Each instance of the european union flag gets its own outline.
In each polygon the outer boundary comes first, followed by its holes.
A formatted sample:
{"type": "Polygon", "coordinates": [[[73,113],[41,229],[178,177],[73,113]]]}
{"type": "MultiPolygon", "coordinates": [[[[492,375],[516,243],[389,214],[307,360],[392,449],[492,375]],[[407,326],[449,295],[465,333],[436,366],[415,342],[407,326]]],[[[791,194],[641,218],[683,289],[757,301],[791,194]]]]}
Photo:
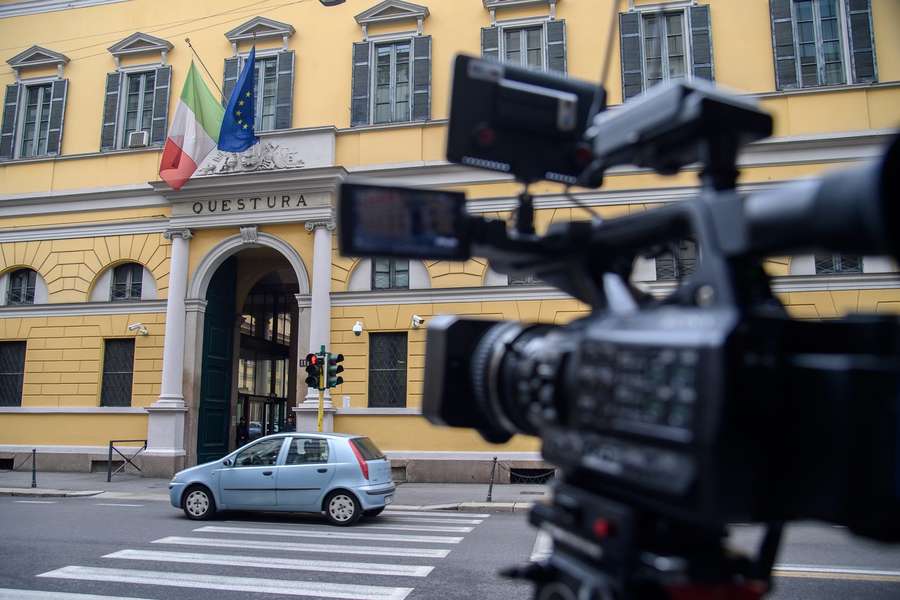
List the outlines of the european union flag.
{"type": "Polygon", "coordinates": [[[260,141],[254,131],[256,98],[254,86],[255,64],[255,45],[247,59],[226,107],[217,146],[219,150],[231,152],[242,152],[260,141]]]}

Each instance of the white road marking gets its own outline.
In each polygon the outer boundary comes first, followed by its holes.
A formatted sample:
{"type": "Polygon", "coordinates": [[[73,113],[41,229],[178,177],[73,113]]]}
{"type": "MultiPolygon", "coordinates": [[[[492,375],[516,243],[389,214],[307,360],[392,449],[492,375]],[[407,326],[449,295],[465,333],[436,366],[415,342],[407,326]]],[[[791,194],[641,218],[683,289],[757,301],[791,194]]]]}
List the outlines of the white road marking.
{"type": "Polygon", "coordinates": [[[388,516],[400,515],[405,516],[438,516],[452,518],[477,518],[484,519],[490,517],[490,514],[469,513],[465,512],[439,511],[417,511],[397,510],[387,509],[381,514],[388,516]]]}
{"type": "Polygon", "coordinates": [[[793,577],[817,579],[851,580],[866,581],[900,582],[900,571],[824,565],[810,565],[776,564],[773,569],[773,575],[783,577],[793,577]]]}
{"type": "Polygon", "coordinates": [[[434,517],[419,517],[397,516],[390,514],[384,514],[380,517],[375,519],[374,522],[381,522],[387,520],[391,522],[397,521],[400,522],[416,522],[427,523],[450,524],[466,524],[477,525],[483,523],[484,519],[465,519],[459,518],[445,519],[434,517]]]}
{"type": "Polygon", "coordinates": [[[128,549],[105,555],[104,558],[110,558],[179,563],[253,567],[258,568],[343,573],[419,577],[425,577],[435,568],[431,566],[418,566],[357,562],[346,562],[298,559],[288,559],[283,557],[251,556],[220,554],[190,553],[128,549]]]}
{"type": "Polygon", "coordinates": [[[0,588],[0,600],[146,600],[137,598],[88,594],[70,593],[56,591],[26,590],[0,588]]]}
{"type": "Polygon", "coordinates": [[[303,580],[285,580],[188,573],[70,566],[38,575],[40,577],[70,580],[99,581],[199,589],[207,589],[275,594],[285,596],[311,596],[325,598],[338,598],[348,600],[403,600],[412,592],[414,588],[357,585],[353,584],[340,584],[303,580]]]}
{"type": "Polygon", "coordinates": [[[57,503],[57,501],[53,501],[31,500],[16,500],[15,503],[39,504],[53,504],[57,503]]]}
{"type": "Polygon", "coordinates": [[[170,536],[156,540],[151,543],[163,544],[227,548],[329,553],[364,555],[389,556],[424,558],[445,558],[451,551],[446,549],[346,545],[305,543],[279,542],[262,541],[241,539],[237,540],[170,536]]]}
{"type": "MultiPolygon", "coordinates": [[[[379,529],[430,532],[459,533],[469,533],[473,531],[474,527],[460,526],[453,522],[453,525],[428,525],[396,524],[387,521],[354,526],[353,531],[379,529]]],[[[288,526],[281,528],[277,530],[292,531],[298,527],[309,527],[309,524],[303,523],[301,524],[285,524],[288,526]]],[[[254,524],[253,523],[244,521],[226,521],[225,524],[242,525],[254,524]]],[[[324,525],[323,530],[328,531],[334,531],[334,527],[324,525]]],[[[266,523],[262,522],[256,524],[265,525],[273,525],[270,523],[266,523]]],[[[271,528],[266,528],[267,531],[274,531],[277,529],[271,528]]]]}
{"type": "Polygon", "coordinates": [[[320,539],[352,539],[374,541],[382,541],[424,543],[457,544],[462,541],[462,537],[433,536],[369,533],[350,531],[334,531],[326,529],[311,529],[299,530],[234,527],[206,526],[192,530],[199,533],[218,533],[244,535],[277,536],[290,537],[308,537],[320,539]]]}
{"type": "Polygon", "coordinates": [[[97,506],[102,506],[125,507],[143,507],[143,504],[137,504],[115,503],[96,503],[97,506]]]}
{"type": "Polygon", "coordinates": [[[553,544],[552,537],[544,531],[538,531],[530,559],[531,562],[538,562],[544,560],[549,557],[553,549],[553,544]]]}

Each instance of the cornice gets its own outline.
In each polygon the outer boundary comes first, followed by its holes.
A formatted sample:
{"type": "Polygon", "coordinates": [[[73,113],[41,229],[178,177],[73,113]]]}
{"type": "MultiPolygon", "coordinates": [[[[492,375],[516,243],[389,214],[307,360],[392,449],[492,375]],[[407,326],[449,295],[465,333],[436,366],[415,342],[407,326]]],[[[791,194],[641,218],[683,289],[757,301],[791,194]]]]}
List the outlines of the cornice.
{"type": "Polygon", "coordinates": [[[270,189],[302,189],[304,193],[323,192],[335,192],[338,185],[349,175],[344,166],[303,168],[268,171],[263,174],[257,172],[228,174],[211,177],[199,177],[192,179],[179,191],[172,190],[165,182],[160,180],[149,183],[153,190],[171,202],[179,202],[219,197],[223,195],[239,195],[244,193],[257,192],[263,187],[270,189]]]}
{"type": "Polygon", "coordinates": [[[3,5],[0,5],[0,18],[5,18],[65,10],[83,8],[98,5],[125,2],[130,0],[27,0],[3,5]]]}
{"type": "Polygon", "coordinates": [[[571,299],[569,295],[555,288],[548,286],[498,286],[494,287],[440,288],[351,292],[336,292],[331,294],[331,305],[335,307],[408,304],[455,303],[467,302],[516,301],[562,299],[571,299]]]}
{"type": "Polygon", "coordinates": [[[149,300],[145,301],[123,303],[103,302],[61,303],[9,306],[0,307],[0,318],[57,317],[109,315],[124,315],[166,312],[166,300],[149,300]]]}
{"type": "Polygon", "coordinates": [[[35,407],[0,407],[0,414],[108,414],[141,414],[146,415],[147,411],[141,407],[35,407]]]}
{"type": "Polygon", "coordinates": [[[164,233],[170,221],[164,217],[146,220],[134,221],[125,221],[118,223],[113,223],[78,225],[62,227],[34,228],[21,228],[0,230],[0,243],[45,240],[83,238],[122,235],[130,235],[156,233],[164,233]]]}

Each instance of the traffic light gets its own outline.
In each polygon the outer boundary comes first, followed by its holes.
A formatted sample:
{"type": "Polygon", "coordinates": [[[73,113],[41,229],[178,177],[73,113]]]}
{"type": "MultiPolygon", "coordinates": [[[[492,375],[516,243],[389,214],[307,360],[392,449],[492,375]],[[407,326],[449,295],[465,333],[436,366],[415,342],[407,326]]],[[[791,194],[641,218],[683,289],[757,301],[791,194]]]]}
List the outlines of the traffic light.
{"type": "Polygon", "coordinates": [[[322,364],[321,365],[320,357],[316,354],[308,354],[306,357],[306,369],[307,375],[305,382],[308,387],[312,389],[321,389],[320,384],[322,364]]]}
{"type": "Polygon", "coordinates": [[[327,388],[332,388],[342,384],[344,379],[337,375],[344,371],[344,367],[338,363],[344,362],[344,356],[341,354],[328,354],[327,366],[326,385],[327,388]]]}

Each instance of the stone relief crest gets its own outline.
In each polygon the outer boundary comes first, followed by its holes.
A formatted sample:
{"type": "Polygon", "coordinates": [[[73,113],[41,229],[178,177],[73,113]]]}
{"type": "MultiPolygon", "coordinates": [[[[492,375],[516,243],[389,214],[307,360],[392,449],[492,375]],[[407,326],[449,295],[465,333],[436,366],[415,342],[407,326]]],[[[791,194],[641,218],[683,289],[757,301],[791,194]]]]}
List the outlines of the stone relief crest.
{"type": "Polygon", "coordinates": [[[304,161],[298,157],[298,153],[275,143],[269,142],[260,142],[244,152],[238,153],[215,151],[203,164],[199,171],[201,175],[207,175],[264,171],[280,169],[300,168],[304,166],[304,161]]]}

